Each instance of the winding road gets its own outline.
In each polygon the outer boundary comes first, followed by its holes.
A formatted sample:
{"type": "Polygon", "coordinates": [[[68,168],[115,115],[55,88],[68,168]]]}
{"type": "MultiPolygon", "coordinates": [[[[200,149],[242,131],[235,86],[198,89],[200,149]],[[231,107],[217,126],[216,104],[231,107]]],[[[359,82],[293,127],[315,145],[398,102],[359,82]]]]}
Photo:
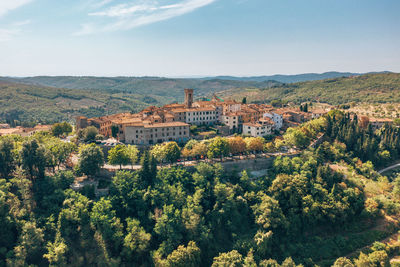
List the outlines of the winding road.
{"type": "Polygon", "coordinates": [[[399,162],[395,164],[390,166],[378,171],[378,173],[382,174],[383,173],[390,170],[397,168],[399,168],[400,166],[400,162],[399,162]]]}

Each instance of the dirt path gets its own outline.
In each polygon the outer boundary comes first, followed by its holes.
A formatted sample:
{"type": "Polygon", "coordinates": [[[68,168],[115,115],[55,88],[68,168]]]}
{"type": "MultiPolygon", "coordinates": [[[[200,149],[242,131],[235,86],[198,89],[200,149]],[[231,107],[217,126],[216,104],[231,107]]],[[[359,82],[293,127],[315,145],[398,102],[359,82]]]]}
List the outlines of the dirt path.
{"type": "MultiPolygon", "coordinates": [[[[397,229],[399,228],[400,218],[400,216],[393,217],[387,216],[385,216],[385,217],[379,220],[377,224],[377,225],[372,228],[367,230],[368,231],[374,230],[383,231],[387,230],[387,229],[393,225],[397,225],[397,229]]],[[[400,232],[396,230],[396,232],[389,236],[381,240],[376,240],[376,241],[389,245],[391,245],[398,241],[400,236],[400,232]]],[[[345,257],[349,258],[357,256],[362,251],[372,246],[372,244],[368,245],[360,248],[345,256],[345,257]]]]}

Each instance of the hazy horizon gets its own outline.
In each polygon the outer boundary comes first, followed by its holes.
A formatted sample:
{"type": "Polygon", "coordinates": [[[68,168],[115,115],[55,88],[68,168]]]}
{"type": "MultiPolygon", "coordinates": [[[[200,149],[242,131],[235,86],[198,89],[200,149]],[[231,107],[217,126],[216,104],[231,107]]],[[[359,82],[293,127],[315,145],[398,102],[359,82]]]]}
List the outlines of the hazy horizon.
{"type": "Polygon", "coordinates": [[[323,72],[293,73],[294,74],[286,73],[280,73],[260,75],[232,75],[228,74],[216,75],[201,75],[167,76],[146,75],[142,76],[123,76],[119,75],[113,76],[88,75],[49,75],[43,74],[45,75],[25,76],[0,76],[1,77],[14,78],[18,79],[19,78],[44,77],[87,77],[110,78],[122,77],[133,78],[159,78],[182,79],[200,79],[204,78],[225,77],[244,78],[277,76],[285,76],[308,75],[321,75],[327,73],[349,73],[363,75],[361,74],[378,73],[382,73],[386,72],[393,73],[400,73],[398,72],[387,70],[380,71],[363,72],[341,71],[329,71],[323,72]]]}

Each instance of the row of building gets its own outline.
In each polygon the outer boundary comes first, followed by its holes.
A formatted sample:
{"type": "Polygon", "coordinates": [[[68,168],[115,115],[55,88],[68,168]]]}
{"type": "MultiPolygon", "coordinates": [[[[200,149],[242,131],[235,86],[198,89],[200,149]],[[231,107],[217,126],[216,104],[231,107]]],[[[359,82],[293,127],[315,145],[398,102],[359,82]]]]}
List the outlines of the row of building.
{"type": "Polygon", "coordinates": [[[36,126],[31,128],[27,127],[18,126],[14,128],[11,128],[9,124],[0,124],[0,136],[9,135],[15,135],[24,136],[22,137],[30,136],[38,132],[45,131],[51,131],[52,125],[42,125],[40,124],[36,126]]]}
{"type": "Polygon", "coordinates": [[[78,117],[76,121],[77,129],[85,128],[89,126],[94,126],[99,129],[99,133],[107,137],[112,137],[112,127],[118,127],[118,137],[120,141],[131,144],[144,145],[149,145],[169,141],[186,142],[190,137],[190,125],[223,125],[228,130],[228,134],[235,133],[241,133],[255,137],[269,135],[285,126],[295,126],[314,117],[321,116],[325,111],[313,113],[308,113],[286,108],[278,109],[266,104],[244,104],[231,100],[223,100],[215,96],[211,99],[206,101],[193,101],[194,93],[193,89],[185,89],[185,100],[183,104],[176,103],[165,105],[161,107],[151,106],[138,113],[123,113],[95,118],[78,117]]]}

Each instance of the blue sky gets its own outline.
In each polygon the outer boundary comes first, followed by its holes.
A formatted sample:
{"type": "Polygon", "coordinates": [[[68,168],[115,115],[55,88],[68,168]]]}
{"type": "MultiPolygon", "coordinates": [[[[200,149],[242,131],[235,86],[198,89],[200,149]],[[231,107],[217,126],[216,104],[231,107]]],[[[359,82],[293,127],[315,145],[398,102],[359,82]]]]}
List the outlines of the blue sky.
{"type": "Polygon", "coordinates": [[[0,76],[70,75],[123,76],[168,76],[172,77],[222,75],[244,76],[334,71],[366,72],[388,70],[400,73],[400,0],[160,0],[0,0],[0,76]]]}

